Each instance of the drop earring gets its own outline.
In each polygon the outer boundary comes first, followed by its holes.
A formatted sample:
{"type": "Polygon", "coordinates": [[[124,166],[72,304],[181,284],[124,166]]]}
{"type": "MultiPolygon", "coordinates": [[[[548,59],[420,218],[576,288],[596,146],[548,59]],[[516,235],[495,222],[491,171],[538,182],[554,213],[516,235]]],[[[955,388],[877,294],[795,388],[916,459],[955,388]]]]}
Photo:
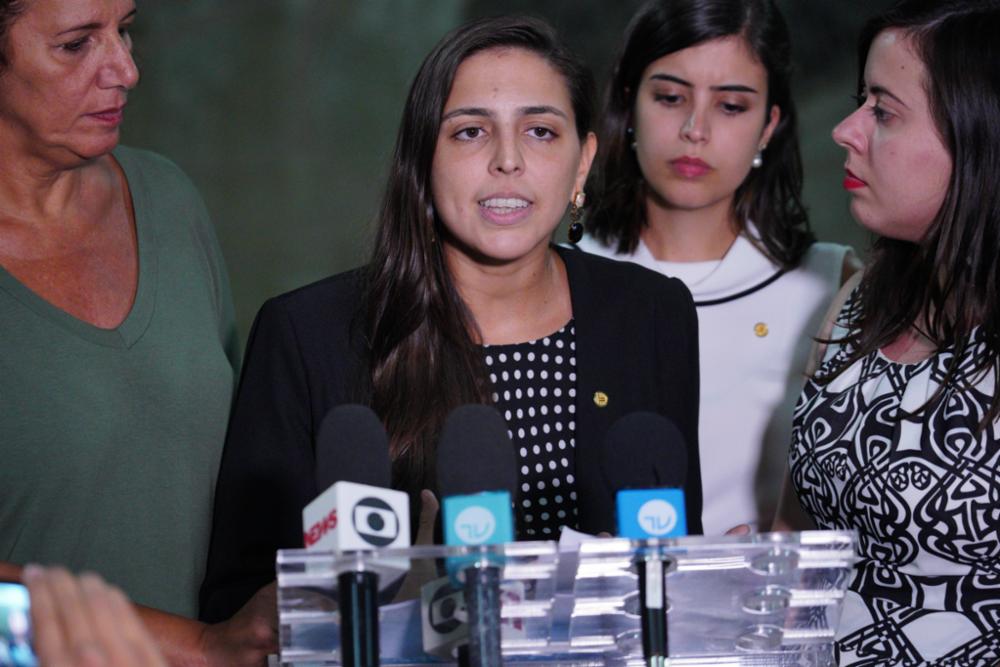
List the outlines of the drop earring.
{"type": "Polygon", "coordinates": [[[634,152],[637,147],[637,143],[634,136],[634,129],[631,127],[627,127],[626,133],[630,140],[630,147],[634,152]]]}
{"type": "Polygon", "coordinates": [[[763,157],[762,153],[766,148],[766,144],[765,146],[761,146],[757,152],[754,156],[751,163],[752,168],[760,168],[763,164],[763,157]]]}
{"type": "Polygon", "coordinates": [[[576,193],[569,212],[570,218],[570,223],[568,231],[568,238],[570,243],[575,244],[579,242],[582,238],[584,229],[581,221],[583,210],[585,203],[585,193],[581,191],[576,193]]]}

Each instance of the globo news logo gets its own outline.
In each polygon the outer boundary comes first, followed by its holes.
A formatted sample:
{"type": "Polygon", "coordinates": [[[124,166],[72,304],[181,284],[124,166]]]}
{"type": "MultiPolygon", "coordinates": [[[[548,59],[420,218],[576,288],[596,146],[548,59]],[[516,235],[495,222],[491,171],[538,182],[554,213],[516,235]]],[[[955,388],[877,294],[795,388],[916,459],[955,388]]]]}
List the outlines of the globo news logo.
{"type": "Polygon", "coordinates": [[[463,592],[455,590],[447,583],[439,587],[434,594],[429,605],[428,621],[432,629],[439,634],[446,635],[455,631],[463,624],[467,622],[467,609],[463,592]]]}
{"type": "Polygon", "coordinates": [[[372,546],[381,547],[390,545],[399,536],[400,521],[391,506],[383,500],[375,497],[367,497],[358,501],[353,509],[352,518],[354,528],[359,537],[372,546]]]}
{"type": "Polygon", "coordinates": [[[486,543],[495,533],[497,525],[493,513],[484,507],[480,506],[470,506],[461,511],[457,516],[454,522],[454,529],[456,534],[465,544],[478,545],[486,543]]]}
{"type": "Polygon", "coordinates": [[[319,542],[327,533],[336,529],[337,523],[337,512],[335,507],[326,515],[312,525],[304,534],[304,544],[307,548],[312,546],[319,542]]]}
{"type": "Polygon", "coordinates": [[[661,499],[654,499],[646,502],[640,507],[637,518],[640,526],[653,536],[660,536],[667,535],[676,527],[678,518],[677,512],[673,505],[661,499]]]}

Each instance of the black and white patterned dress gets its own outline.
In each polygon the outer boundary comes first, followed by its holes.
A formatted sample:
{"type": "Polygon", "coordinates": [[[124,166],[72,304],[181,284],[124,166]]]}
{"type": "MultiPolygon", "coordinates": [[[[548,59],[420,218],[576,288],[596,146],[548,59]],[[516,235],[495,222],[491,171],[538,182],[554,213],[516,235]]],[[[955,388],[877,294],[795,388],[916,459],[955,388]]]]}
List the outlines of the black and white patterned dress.
{"type": "MultiPolygon", "coordinates": [[[[978,435],[977,428],[995,392],[993,374],[974,378],[972,368],[986,346],[979,328],[959,367],[959,387],[952,383],[919,414],[913,414],[935,394],[953,357],[950,347],[916,364],[895,363],[878,352],[863,357],[826,386],[809,380],[796,407],[789,466],[800,501],[821,529],[857,529],[860,560],[850,587],[837,639],[841,665],[993,665],[1000,657],[1000,425],[994,423],[978,435]]],[[[827,375],[843,366],[853,351],[846,346],[830,350],[816,376],[827,375]]],[[[854,294],[840,314],[840,322],[851,322],[854,294]]]]}
{"type": "Polygon", "coordinates": [[[494,389],[493,400],[506,421],[516,454],[520,492],[517,520],[519,539],[537,540],[558,539],[562,525],[577,528],[577,496],[575,474],[575,437],[576,385],[575,330],[571,319],[560,331],[537,340],[516,344],[483,346],[484,358],[494,389]]]}

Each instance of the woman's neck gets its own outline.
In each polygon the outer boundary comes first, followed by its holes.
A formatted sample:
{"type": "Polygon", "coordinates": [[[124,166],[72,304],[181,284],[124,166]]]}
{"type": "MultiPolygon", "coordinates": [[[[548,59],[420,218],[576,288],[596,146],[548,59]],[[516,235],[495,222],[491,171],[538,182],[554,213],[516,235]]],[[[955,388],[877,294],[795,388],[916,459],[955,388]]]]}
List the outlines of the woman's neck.
{"type": "Polygon", "coordinates": [[[102,200],[107,188],[114,182],[115,170],[110,167],[110,157],[83,163],[76,168],[65,168],[26,155],[0,161],[0,220],[34,225],[76,220],[82,217],[74,213],[96,196],[102,200]]]}
{"type": "Polygon", "coordinates": [[[537,339],[556,331],[572,317],[572,309],[565,266],[556,251],[547,246],[516,262],[491,265],[478,262],[458,250],[446,245],[445,260],[457,290],[474,319],[484,344],[512,344],[537,339]]]}
{"type": "Polygon", "coordinates": [[[892,361],[902,364],[918,363],[932,356],[937,350],[937,345],[929,338],[924,335],[915,327],[910,327],[890,343],[882,348],[882,354],[892,361]]]}
{"type": "Polygon", "coordinates": [[[641,231],[641,238],[655,258],[662,261],[687,262],[718,260],[724,256],[737,236],[739,228],[732,217],[732,202],[731,197],[710,206],[691,210],[682,209],[648,199],[646,205],[647,226],[641,231]]]}

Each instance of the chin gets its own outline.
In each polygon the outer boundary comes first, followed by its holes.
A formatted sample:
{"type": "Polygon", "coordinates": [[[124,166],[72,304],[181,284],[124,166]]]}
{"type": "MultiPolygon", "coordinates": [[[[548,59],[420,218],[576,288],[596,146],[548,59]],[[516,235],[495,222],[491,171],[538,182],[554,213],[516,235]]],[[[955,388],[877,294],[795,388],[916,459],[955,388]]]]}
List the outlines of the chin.
{"type": "Polygon", "coordinates": [[[116,148],[119,143],[119,132],[116,131],[102,136],[89,137],[81,141],[75,146],[71,147],[72,152],[86,160],[91,160],[99,158],[110,153],[116,148]]]}
{"type": "Polygon", "coordinates": [[[548,246],[547,239],[544,244],[523,242],[483,244],[468,248],[467,254],[477,262],[486,265],[502,265],[517,261],[529,255],[541,245],[548,246]]]}
{"type": "Polygon", "coordinates": [[[709,207],[716,203],[720,199],[698,193],[684,192],[686,193],[671,193],[672,196],[664,197],[665,208],[686,211],[695,211],[709,207]]]}

